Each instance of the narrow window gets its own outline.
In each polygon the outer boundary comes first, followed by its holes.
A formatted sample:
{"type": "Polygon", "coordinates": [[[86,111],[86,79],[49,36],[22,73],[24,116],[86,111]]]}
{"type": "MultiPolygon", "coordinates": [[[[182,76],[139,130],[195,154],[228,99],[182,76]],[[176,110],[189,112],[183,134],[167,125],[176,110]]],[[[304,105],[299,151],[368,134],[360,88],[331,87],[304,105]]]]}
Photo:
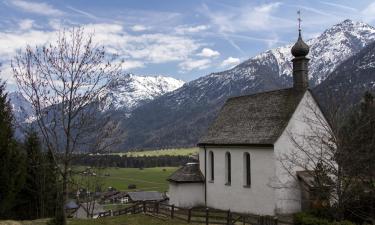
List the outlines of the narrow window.
{"type": "Polygon", "coordinates": [[[226,164],[225,162],[226,166],[226,184],[229,185],[231,184],[231,156],[229,152],[227,152],[226,155],[226,164]]]}
{"type": "Polygon", "coordinates": [[[245,153],[244,156],[244,171],[245,169],[244,178],[244,182],[245,186],[250,187],[251,183],[251,166],[250,155],[249,153],[245,153]]]}
{"type": "Polygon", "coordinates": [[[214,179],[214,155],[212,151],[210,151],[209,154],[209,158],[210,166],[209,164],[210,168],[210,180],[213,181],[214,179]]]}

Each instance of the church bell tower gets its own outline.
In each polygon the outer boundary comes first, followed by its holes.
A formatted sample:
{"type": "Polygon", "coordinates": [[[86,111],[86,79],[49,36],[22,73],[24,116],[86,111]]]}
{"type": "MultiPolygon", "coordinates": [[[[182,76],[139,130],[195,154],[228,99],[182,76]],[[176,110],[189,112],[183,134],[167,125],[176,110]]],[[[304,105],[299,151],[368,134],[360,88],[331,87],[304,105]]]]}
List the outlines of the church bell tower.
{"type": "Polygon", "coordinates": [[[293,87],[294,89],[299,91],[303,91],[307,89],[309,85],[308,78],[308,63],[310,59],[306,57],[308,55],[309,51],[309,46],[303,41],[301,33],[301,26],[300,11],[298,11],[299,19],[298,17],[299,25],[299,34],[297,42],[294,45],[291,50],[291,52],[294,57],[292,60],[293,64],[293,87]]]}

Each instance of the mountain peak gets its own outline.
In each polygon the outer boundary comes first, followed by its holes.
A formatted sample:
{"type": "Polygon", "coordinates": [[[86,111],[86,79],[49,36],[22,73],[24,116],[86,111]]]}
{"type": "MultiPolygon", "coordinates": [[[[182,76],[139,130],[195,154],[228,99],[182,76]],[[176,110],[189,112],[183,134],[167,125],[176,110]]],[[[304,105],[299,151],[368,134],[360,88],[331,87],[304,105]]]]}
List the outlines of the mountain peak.
{"type": "Polygon", "coordinates": [[[105,93],[106,101],[102,107],[102,111],[113,110],[117,110],[121,109],[128,113],[138,106],[142,103],[149,101],[164,94],[175,90],[183,85],[184,81],[180,80],[170,77],[160,75],[150,76],[142,76],[131,74],[124,74],[116,77],[112,79],[108,88],[105,93]]]}
{"type": "Polygon", "coordinates": [[[368,24],[362,22],[350,20],[351,19],[347,19],[337,24],[326,30],[323,34],[329,32],[327,33],[332,33],[340,31],[349,32],[359,32],[369,30],[374,30],[375,28],[368,24]]]}

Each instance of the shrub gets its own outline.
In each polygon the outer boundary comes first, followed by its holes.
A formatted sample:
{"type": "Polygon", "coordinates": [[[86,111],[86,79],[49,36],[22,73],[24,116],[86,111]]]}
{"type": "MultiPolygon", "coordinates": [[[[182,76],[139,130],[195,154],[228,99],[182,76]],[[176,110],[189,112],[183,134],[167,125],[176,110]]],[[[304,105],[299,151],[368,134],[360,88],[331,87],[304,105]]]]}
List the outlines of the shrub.
{"type": "Polygon", "coordinates": [[[312,215],[308,213],[303,212],[301,213],[297,213],[294,218],[294,224],[297,225],[354,225],[353,223],[349,221],[345,221],[333,222],[327,219],[319,218],[312,215]]]}

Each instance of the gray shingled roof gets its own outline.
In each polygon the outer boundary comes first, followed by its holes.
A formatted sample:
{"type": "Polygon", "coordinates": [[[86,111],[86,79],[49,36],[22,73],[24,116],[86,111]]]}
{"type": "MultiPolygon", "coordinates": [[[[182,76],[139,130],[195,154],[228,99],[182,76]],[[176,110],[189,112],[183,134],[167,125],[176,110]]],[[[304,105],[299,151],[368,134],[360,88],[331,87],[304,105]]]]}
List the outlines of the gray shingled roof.
{"type": "Polygon", "coordinates": [[[199,165],[198,163],[187,163],[186,165],[180,168],[171,175],[170,176],[168,179],[168,181],[180,183],[197,183],[204,182],[204,177],[200,170],[199,165]]]}
{"type": "Polygon", "coordinates": [[[271,145],[275,143],[278,138],[282,133],[303,96],[305,92],[296,91],[294,88],[285,89],[231,98],[227,100],[216,119],[207,132],[200,140],[198,145],[271,145]]]}
{"type": "Polygon", "coordinates": [[[155,191],[141,191],[137,192],[128,192],[127,194],[133,202],[134,201],[160,201],[165,199],[164,195],[162,193],[155,191]]]}

